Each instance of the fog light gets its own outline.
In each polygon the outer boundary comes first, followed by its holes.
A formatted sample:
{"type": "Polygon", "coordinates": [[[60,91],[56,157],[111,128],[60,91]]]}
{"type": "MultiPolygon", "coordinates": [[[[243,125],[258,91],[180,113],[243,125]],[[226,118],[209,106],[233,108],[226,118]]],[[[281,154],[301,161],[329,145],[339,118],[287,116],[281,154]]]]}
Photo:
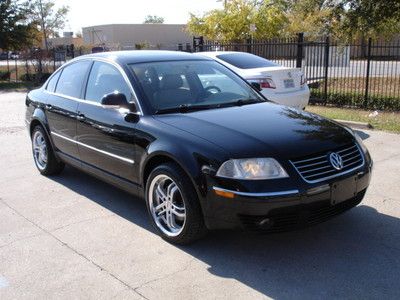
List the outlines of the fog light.
{"type": "Polygon", "coordinates": [[[273,225],[273,221],[270,218],[266,218],[262,220],[257,224],[263,229],[267,229],[269,228],[273,225]]]}

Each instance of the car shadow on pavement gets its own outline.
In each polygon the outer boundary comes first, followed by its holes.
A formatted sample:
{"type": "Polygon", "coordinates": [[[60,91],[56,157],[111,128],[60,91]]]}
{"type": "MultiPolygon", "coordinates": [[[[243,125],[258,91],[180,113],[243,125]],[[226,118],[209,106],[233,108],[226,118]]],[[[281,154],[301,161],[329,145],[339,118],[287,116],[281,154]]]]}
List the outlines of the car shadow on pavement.
{"type": "MultiPolygon", "coordinates": [[[[325,223],[305,229],[291,232],[267,235],[256,233],[237,231],[211,231],[207,237],[191,245],[177,247],[208,265],[208,271],[215,276],[233,279],[269,297],[278,299],[287,298],[324,298],[328,297],[343,298],[400,298],[400,291],[398,287],[400,275],[400,219],[378,212],[373,208],[362,204],[352,210],[325,223]]],[[[67,167],[61,176],[50,177],[55,181],[84,196],[116,214],[151,232],[155,233],[148,219],[145,203],[120,190],[69,167],[67,167]]]]}

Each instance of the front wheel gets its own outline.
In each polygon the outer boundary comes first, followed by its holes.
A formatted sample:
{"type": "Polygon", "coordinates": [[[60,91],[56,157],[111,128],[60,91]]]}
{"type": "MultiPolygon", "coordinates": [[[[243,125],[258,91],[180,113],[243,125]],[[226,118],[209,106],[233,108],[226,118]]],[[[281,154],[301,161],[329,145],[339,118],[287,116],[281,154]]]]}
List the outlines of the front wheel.
{"type": "Polygon", "coordinates": [[[151,173],[147,181],[146,190],[146,201],[150,217],[154,226],[162,237],[169,242],[177,244],[187,244],[202,237],[206,233],[206,229],[197,195],[191,182],[188,177],[179,167],[171,163],[157,166],[151,173]]]}

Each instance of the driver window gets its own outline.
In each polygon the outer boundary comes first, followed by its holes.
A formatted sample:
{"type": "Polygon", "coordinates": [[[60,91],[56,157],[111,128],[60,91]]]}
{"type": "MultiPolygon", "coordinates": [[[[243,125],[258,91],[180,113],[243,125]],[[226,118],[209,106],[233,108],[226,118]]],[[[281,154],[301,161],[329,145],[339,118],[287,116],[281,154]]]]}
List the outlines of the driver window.
{"type": "Polygon", "coordinates": [[[132,101],[132,94],[126,82],[119,71],[113,66],[107,63],[95,61],[93,65],[90,74],[87,86],[85,98],[87,100],[96,102],[100,103],[104,95],[111,93],[116,92],[116,91],[125,95],[128,101],[132,101]]]}

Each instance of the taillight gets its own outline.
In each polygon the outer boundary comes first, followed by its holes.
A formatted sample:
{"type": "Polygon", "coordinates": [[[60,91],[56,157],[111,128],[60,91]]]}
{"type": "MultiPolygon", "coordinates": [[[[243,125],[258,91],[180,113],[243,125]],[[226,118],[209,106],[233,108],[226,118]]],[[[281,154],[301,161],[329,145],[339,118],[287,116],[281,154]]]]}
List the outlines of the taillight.
{"type": "Polygon", "coordinates": [[[275,89],[276,87],[276,86],[272,79],[268,78],[264,78],[262,79],[252,79],[248,81],[255,82],[259,83],[261,88],[264,89],[270,88],[271,89],[275,89]]]}
{"type": "Polygon", "coordinates": [[[300,85],[303,86],[305,83],[306,85],[307,79],[305,76],[306,75],[301,75],[300,81],[300,85]]]}

